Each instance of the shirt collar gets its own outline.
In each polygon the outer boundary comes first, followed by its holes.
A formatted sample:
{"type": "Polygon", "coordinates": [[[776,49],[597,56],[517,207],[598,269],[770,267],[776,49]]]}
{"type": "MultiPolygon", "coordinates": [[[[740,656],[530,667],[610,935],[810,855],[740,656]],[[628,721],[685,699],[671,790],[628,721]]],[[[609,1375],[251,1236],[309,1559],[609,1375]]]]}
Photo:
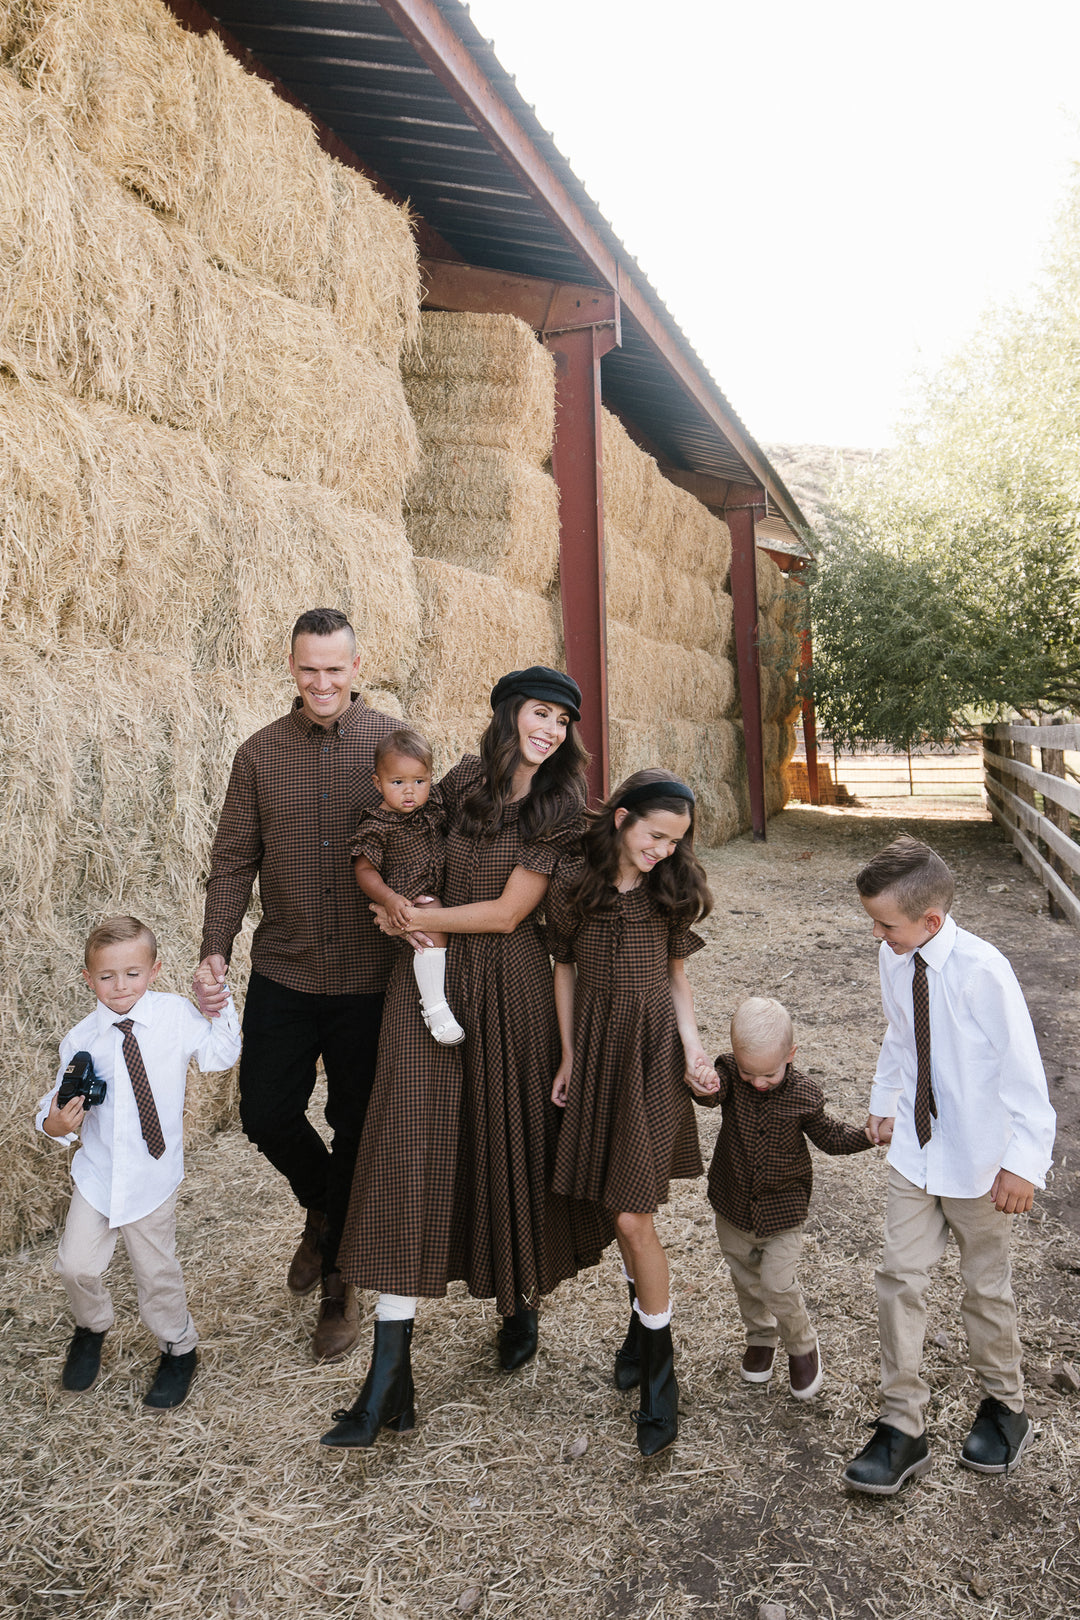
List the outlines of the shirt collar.
{"type": "MultiPolygon", "coordinates": [[[[957,934],[957,926],[951,915],[947,915],[941,928],[934,937],[917,949],[929,969],[940,972],[953,948],[957,934]]],[[[915,951],[911,951],[905,959],[909,962],[913,962],[915,951]]]]}
{"type": "Polygon", "coordinates": [[[152,992],[146,991],[143,995],[126,1014],[118,1014],[98,1000],[96,1004],[97,1025],[99,1033],[106,1033],[123,1019],[130,1018],[135,1025],[147,1028],[150,1024],[150,1003],[149,998],[152,992]]]}
{"type": "Polygon", "coordinates": [[[290,714],[291,718],[308,740],[317,732],[333,735],[335,731],[346,734],[355,727],[360,717],[366,710],[367,706],[358,693],[350,693],[350,707],[328,727],[320,726],[304,712],[302,699],[299,695],[294,699],[290,714]]]}

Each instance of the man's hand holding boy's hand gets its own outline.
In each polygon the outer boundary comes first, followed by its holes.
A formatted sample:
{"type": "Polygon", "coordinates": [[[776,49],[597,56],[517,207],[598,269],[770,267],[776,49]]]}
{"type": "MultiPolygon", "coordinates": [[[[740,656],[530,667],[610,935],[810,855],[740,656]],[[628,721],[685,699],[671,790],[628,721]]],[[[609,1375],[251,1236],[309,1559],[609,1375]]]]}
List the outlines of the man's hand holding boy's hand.
{"type": "Polygon", "coordinates": [[[995,1178],[988,1196],[999,1212],[1010,1214],[1021,1214],[1029,1212],[1033,1208],[1034,1198],[1034,1184],[1007,1170],[1001,1168],[995,1178]]]}
{"type": "Polygon", "coordinates": [[[871,1114],[866,1121],[865,1131],[868,1138],[874,1145],[888,1145],[892,1139],[895,1116],[875,1116],[871,1114]]]}
{"type": "Polygon", "coordinates": [[[201,1014],[208,1019],[216,1018],[228,1003],[229,994],[226,988],[226,965],[224,957],[219,954],[211,954],[201,961],[193,978],[193,989],[201,1014]]]}
{"type": "Polygon", "coordinates": [[[42,1126],[44,1132],[52,1137],[61,1137],[77,1132],[86,1114],[83,1098],[75,1094],[62,1109],[57,1107],[57,1101],[54,1097],[42,1126]]]}

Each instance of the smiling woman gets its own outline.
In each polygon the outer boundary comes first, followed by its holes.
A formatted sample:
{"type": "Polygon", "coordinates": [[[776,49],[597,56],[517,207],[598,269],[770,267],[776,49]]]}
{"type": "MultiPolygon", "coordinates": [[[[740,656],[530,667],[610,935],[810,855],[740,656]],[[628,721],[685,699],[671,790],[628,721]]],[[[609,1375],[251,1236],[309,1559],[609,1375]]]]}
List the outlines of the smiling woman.
{"type": "Polygon", "coordinates": [[[373,1360],[363,1388],[350,1410],[339,1412],[323,1444],[347,1448],[371,1447],[381,1428],[410,1429],[414,1422],[410,1343],[417,1297],[442,1297],[450,1280],[463,1279],[474,1297],[495,1297],[504,1322],[499,1338],[500,1365],[509,1372],[526,1363],[536,1351],[538,1298],[596,1259],[614,1231],[604,1212],[549,1193],[559,1122],[549,1091],[560,1055],[550,962],[536,914],[559,863],[576,853],[583,822],[586,756],[576,735],[582,695],[575,682],[558,670],[535,666],[503,676],[491,691],[492,716],[477,756],[465,757],[440,783],[449,819],[443,905],[412,909],[406,927],[448,934],[447,995],[466,1029],[462,1045],[436,1045],[421,1020],[408,952],[402,952],[387,994],[376,1080],[359,1154],[339,1263],[348,1281],[378,1291],[373,1360]]]}

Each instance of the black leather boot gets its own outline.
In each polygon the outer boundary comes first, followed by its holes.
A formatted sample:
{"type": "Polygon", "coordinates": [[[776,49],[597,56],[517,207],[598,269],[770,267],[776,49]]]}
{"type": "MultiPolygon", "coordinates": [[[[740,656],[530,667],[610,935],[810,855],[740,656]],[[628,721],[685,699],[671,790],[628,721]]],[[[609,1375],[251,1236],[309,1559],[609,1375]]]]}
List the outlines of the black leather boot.
{"type": "Polygon", "coordinates": [[[499,1359],[502,1370],[513,1371],[523,1366],[536,1354],[538,1346],[538,1311],[519,1298],[514,1315],[502,1318],[502,1326],[498,1335],[499,1359]]]}
{"type": "Polygon", "coordinates": [[[670,1323],[662,1328],[651,1329],[639,1324],[639,1340],[641,1351],[641,1408],[635,1415],[639,1451],[645,1457],[654,1456],[673,1443],[677,1436],[678,1388],[674,1372],[672,1337],[670,1323]]]}
{"type": "Polygon", "coordinates": [[[625,1338],[615,1357],[614,1368],[614,1383],[619,1390],[627,1391],[639,1387],[641,1376],[640,1321],[634,1306],[636,1295],[636,1284],[632,1281],[628,1281],[630,1304],[630,1319],[625,1338]]]}
{"type": "Polygon", "coordinates": [[[381,1428],[390,1428],[400,1433],[411,1431],[415,1427],[414,1393],[410,1354],[413,1320],[375,1321],[372,1360],[363,1386],[352,1407],[333,1412],[335,1427],[319,1439],[324,1446],[348,1449],[364,1448],[373,1446],[381,1428]]]}

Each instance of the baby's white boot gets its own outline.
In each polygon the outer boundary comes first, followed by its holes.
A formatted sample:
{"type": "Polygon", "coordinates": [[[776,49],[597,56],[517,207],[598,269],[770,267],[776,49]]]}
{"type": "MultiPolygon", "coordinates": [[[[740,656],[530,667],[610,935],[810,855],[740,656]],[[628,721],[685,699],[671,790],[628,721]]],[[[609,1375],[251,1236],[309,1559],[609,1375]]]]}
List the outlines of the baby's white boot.
{"type": "Polygon", "coordinates": [[[442,1044],[457,1044],[464,1040],[465,1032],[456,1020],[445,998],[445,980],[446,948],[429,947],[413,954],[413,969],[420,995],[423,1019],[436,1041],[442,1044]]]}

